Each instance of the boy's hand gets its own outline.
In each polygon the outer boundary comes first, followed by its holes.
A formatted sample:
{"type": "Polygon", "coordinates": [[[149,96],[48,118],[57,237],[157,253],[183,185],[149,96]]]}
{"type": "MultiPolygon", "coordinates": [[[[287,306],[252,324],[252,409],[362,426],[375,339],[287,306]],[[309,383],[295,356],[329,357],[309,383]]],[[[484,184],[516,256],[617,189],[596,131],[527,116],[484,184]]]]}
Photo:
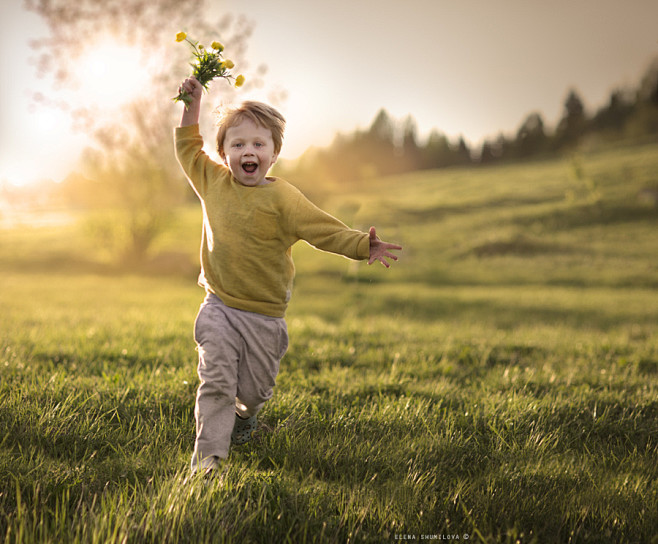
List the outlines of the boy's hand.
{"type": "Polygon", "coordinates": [[[378,260],[387,268],[391,266],[385,258],[389,258],[395,261],[399,260],[397,256],[389,252],[389,250],[402,250],[401,246],[384,242],[377,237],[375,227],[371,227],[369,230],[370,252],[370,256],[368,262],[369,265],[378,260]]]}
{"type": "Polygon", "coordinates": [[[184,90],[191,98],[189,106],[184,109],[180,125],[181,127],[191,125],[198,124],[199,122],[200,108],[201,98],[203,94],[203,88],[200,82],[195,77],[191,77],[184,80],[184,81],[179,88],[179,92],[184,90]]]}
{"type": "Polygon", "coordinates": [[[200,82],[194,77],[189,78],[185,79],[179,88],[179,91],[185,91],[191,96],[194,101],[200,101],[203,93],[203,88],[200,82]]]}

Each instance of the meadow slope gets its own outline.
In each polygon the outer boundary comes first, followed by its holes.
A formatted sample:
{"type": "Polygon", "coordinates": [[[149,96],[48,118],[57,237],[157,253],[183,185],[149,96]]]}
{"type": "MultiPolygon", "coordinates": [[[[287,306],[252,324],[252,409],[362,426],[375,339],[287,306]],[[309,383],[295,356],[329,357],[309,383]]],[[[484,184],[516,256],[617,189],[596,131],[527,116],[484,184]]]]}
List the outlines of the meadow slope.
{"type": "Polygon", "coordinates": [[[382,238],[403,244],[402,259],[390,270],[353,262],[296,245],[297,282],[288,317],[291,346],[283,361],[274,398],[263,411],[255,441],[233,451],[221,482],[208,485],[188,478],[187,467],[194,440],[194,398],[197,381],[192,325],[203,292],[194,284],[200,225],[198,207],[181,209],[154,250],[153,260],[138,271],[119,270],[91,237],[85,217],[59,227],[19,227],[0,231],[0,533],[7,542],[376,542],[426,538],[482,542],[658,542],[658,289],[658,154],[654,145],[578,155],[559,160],[488,168],[424,172],[316,193],[323,206],[360,229],[375,224],[382,238]]]}

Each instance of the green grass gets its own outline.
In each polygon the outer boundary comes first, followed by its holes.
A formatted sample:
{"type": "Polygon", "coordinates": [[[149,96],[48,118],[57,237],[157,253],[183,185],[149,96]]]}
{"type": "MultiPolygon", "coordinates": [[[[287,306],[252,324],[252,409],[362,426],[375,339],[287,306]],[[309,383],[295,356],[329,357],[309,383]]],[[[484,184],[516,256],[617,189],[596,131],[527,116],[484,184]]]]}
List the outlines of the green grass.
{"type": "MultiPolygon", "coordinates": [[[[637,197],[640,190],[657,184],[658,156],[648,147],[578,157],[579,169],[569,160],[477,170],[447,170],[382,180],[325,201],[334,212],[362,202],[351,222],[361,227],[376,224],[383,238],[402,241],[405,256],[389,271],[322,254],[302,244],[294,248],[299,277],[288,316],[291,345],[282,365],[274,398],[264,407],[257,436],[251,444],[233,449],[221,485],[187,480],[194,435],[194,398],[197,382],[192,325],[202,294],[193,273],[158,269],[159,275],[111,273],[79,226],[0,232],[0,534],[9,542],[391,542],[404,536],[469,537],[476,542],[658,542],[658,373],[657,210],[637,197]]],[[[198,208],[183,210],[155,251],[195,257],[198,245],[198,208]]]]}

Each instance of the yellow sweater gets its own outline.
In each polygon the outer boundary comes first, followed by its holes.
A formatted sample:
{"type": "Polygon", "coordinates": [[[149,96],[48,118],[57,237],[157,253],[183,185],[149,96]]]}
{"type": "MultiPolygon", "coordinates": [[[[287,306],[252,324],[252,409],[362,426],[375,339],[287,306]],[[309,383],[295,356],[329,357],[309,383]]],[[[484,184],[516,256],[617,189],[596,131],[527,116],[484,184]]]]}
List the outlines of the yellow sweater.
{"type": "Polygon", "coordinates": [[[351,229],[307,200],[298,189],[281,179],[257,187],[247,187],[236,181],[227,167],[211,160],[202,150],[203,142],[198,125],[175,128],[175,141],[177,158],[202,204],[203,220],[200,285],[216,295],[228,306],[275,317],[283,317],[290,299],[295,270],[291,254],[291,246],[301,239],[322,250],[343,255],[353,259],[365,259],[370,255],[368,234],[351,229]]]}

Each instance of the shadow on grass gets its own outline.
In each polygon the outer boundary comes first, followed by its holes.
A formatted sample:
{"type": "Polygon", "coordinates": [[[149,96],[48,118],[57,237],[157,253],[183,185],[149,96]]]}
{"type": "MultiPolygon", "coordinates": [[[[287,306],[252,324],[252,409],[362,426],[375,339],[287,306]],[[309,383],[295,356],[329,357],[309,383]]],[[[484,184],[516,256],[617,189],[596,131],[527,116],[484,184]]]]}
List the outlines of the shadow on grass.
{"type": "Polygon", "coordinates": [[[488,200],[480,202],[474,202],[457,205],[441,205],[425,208],[409,208],[399,207],[396,211],[395,217],[398,224],[405,225],[416,225],[437,222],[454,215],[465,215],[471,213],[479,213],[485,210],[491,209],[514,208],[521,206],[543,205],[547,203],[563,201],[563,197],[555,198],[548,198],[544,196],[518,198],[506,197],[488,200]]]}
{"type": "Polygon", "coordinates": [[[138,261],[103,261],[80,255],[70,254],[50,254],[45,253],[39,256],[17,257],[3,260],[0,266],[0,271],[25,274],[42,274],[40,273],[71,275],[90,274],[102,276],[140,275],[149,276],[172,276],[185,277],[195,281],[199,273],[198,259],[185,252],[165,252],[156,254],[138,261]]]}
{"type": "Polygon", "coordinates": [[[514,218],[513,223],[525,227],[540,224],[547,230],[555,231],[560,230],[568,230],[599,225],[615,225],[643,221],[658,222],[658,209],[631,203],[625,204],[604,204],[575,205],[570,207],[555,209],[549,212],[536,215],[525,215],[514,218]]]}
{"type": "MultiPolygon", "coordinates": [[[[373,297],[363,315],[388,315],[416,323],[427,323],[445,321],[464,321],[488,324],[500,329],[516,329],[521,322],[525,327],[553,325],[581,330],[593,329],[606,330],[624,324],[624,318],[617,313],[606,313],[595,307],[561,307],[557,306],[549,307],[539,301],[534,305],[522,305],[512,298],[502,301],[493,299],[467,300],[463,298],[443,293],[434,297],[391,294],[385,297],[373,297]]],[[[638,325],[649,325],[655,323],[656,315],[648,312],[643,315],[633,316],[631,324],[638,325]]]]}
{"type": "Polygon", "coordinates": [[[143,391],[128,389],[119,394],[99,393],[91,390],[84,392],[59,391],[23,396],[18,407],[4,406],[0,427],[3,450],[18,461],[16,466],[20,473],[12,475],[26,484],[36,478],[43,489],[55,494],[63,489],[75,487],[83,482],[86,490],[94,492],[102,491],[108,484],[121,485],[126,482],[146,481],[161,464],[161,458],[165,450],[183,448],[193,443],[193,399],[183,394],[145,395],[143,391]]]}
{"type": "Polygon", "coordinates": [[[465,254],[473,254],[480,258],[503,256],[509,255],[524,256],[533,256],[545,254],[583,254],[583,249],[560,244],[550,243],[521,234],[508,239],[500,239],[486,242],[476,246],[465,254]]]}

